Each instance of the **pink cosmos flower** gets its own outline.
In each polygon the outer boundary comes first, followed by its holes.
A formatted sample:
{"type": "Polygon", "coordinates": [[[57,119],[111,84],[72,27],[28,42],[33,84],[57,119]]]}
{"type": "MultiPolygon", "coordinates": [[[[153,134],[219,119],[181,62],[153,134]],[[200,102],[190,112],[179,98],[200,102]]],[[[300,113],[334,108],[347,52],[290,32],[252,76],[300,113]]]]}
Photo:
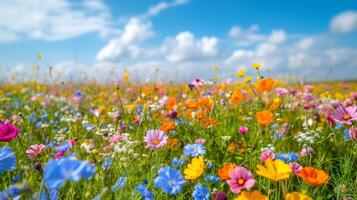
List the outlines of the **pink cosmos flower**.
{"type": "Polygon", "coordinates": [[[294,174],[298,174],[298,173],[302,168],[302,167],[299,163],[293,162],[295,163],[289,163],[291,169],[294,174]]]}
{"type": "Polygon", "coordinates": [[[158,130],[149,130],[144,138],[144,140],[147,144],[146,148],[156,149],[160,148],[166,145],[168,137],[164,134],[164,131],[158,130]]]}
{"type": "Polygon", "coordinates": [[[278,96],[282,96],[288,94],[289,91],[285,88],[281,87],[278,87],[275,89],[278,96]]]}
{"type": "Polygon", "coordinates": [[[334,120],[347,125],[351,125],[352,123],[352,121],[356,121],[357,119],[357,106],[350,106],[346,108],[345,108],[341,105],[339,105],[335,111],[331,114],[331,118],[334,119],[334,120]]]}
{"type": "Polygon", "coordinates": [[[112,143],[117,143],[118,142],[127,140],[127,137],[123,135],[119,134],[115,134],[117,135],[114,135],[109,138],[109,142],[112,143]]]}
{"type": "Polygon", "coordinates": [[[260,160],[263,164],[265,161],[265,160],[269,158],[273,160],[275,157],[275,153],[274,153],[270,151],[263,151],[260,157],[260,160]]]}
{"type": "Polygon", "coordinates": [[[244,134],[243,135],[248,133],[248,127],[244,126],[241,126],[241,128],[240,126],[238,130],[240,134],[244,134]]]}
{"type": "Polygon", "coordinates": [[[355,127],[353,127],[349,129],[349,136],[352,141],[356,141],[357,139],[357,128],[355,127]]]}
{"type": "Polygon", "coordinates": [[[8,142],[14,139],[19,134],[20,130],[19,128],[18,128],[14,125],[7,121],[0,123],[0,142],[8,142]]]}
{"type": "Polygon", "coordinates": [[[242,189],[248,189],[252,188],[255,184],[256,181],[255,180],[253,177],[253,175],[250,171],[243,167],[235,167],[229,174],[230,177],[231,178],[226,181],[229,186],[230,186],[230,189],[233,193],[238,194],[240,193],[242,189]]]}
{"type": "Polygon", "coordinates": [[[205,139],[201,138],[200,138],[196,140],[195,139],[195,144],[204,144],[205,143],[205,139]]]}
{"type": "Polygon", "coordinates": [[[37,145],[36,143],[35,145],[31,145],[26,151],[27,156],[31,159],[33,159],[37,157],[39,155],[45,150],[46,146],[42,144],[37,145]]]}

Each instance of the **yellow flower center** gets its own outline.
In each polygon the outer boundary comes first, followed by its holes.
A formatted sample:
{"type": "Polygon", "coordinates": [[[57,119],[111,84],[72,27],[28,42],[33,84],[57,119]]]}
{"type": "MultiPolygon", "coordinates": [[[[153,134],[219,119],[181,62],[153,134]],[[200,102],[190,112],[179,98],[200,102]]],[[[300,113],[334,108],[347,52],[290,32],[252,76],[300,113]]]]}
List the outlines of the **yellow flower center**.
{"type": "Polygon", "coordinates": [[[157,139],[154,139],[153,142],[154,145],[157,145],[161,142],[157,139]]]}
{"type": "Polygon", "coordinates": [[[346,121],[347,120],[351,118],[349,114],[345,114],[343,117],[346,121]]]}
{"type": "Polygon", "coordinates": [[[245,181],[243,179],[239,179],[238,182],[239,185],[243,185],[245,181]]]}

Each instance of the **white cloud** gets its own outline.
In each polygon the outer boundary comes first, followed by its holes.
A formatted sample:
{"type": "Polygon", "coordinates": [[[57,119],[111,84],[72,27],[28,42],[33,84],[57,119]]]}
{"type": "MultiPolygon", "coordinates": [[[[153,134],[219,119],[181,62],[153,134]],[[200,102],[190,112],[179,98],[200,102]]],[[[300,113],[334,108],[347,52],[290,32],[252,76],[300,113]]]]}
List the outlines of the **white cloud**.
{"type": "Polygon", "coordinates": [[[164,1],[157,4],[153,6],[149,7],[149,8],[145,14],[143,14],[143,17],[149,17],[157,15],[161,12],[169,8],[170,8],[181,5],[189,2],[187,1],[189,0],[175,0],[171,2],[166,2],[164,1]]]}
{"type": "Polygon", "coordinates": [[[97,54],[96,59],[98,61],[117,61],[124,58],[128,59],[129,58],[134,58],[138,56],[141,51],[141,48],[139,43],[144,41],[153,36],[154,32],[153,33],[151,22],[142,19],[136,18],[131,18],[125,26],[123,32],[119,36],[115,38],[110,40],[108,44],[101,49],[97,54]]]}
{"type": "Polygon", "coordinates": [[[177,34],[175,38],[168,39],[163,46],[165,50],[166,54],[166,59],[171,62],[180,62],[199,59],[212,57],[218,55],[218,38],[214,37],[204,37],[196,39],[194,35],[190,32],[187,31],[177,34]]]}
{"type": "MultiPolygon", "coordinates": [[[[97,0],[91,0],[80,2],[74,2],[67,0],[48,0],[44,1],[40,0],[13,0],[11,1],[2,1],[0,9],[0,27],[4,30],[0,31],[13,35],[10,39],[22,37],[27,37],[42,40],[60,40],[78,36],[86,33],[108,31],[111,25],[111,16],[109,11],[105,4],[97,0]]],[[[3,32],[0,37],[4,38],[3,32]]]]}
{"type": "Polygon", "coordinates": [[[331,31],[339,33],[345,33],[352,32],[357,30],[357,11],[346,11],[339,14],[332,19],[330,23],[330,27],[331,31]]]}

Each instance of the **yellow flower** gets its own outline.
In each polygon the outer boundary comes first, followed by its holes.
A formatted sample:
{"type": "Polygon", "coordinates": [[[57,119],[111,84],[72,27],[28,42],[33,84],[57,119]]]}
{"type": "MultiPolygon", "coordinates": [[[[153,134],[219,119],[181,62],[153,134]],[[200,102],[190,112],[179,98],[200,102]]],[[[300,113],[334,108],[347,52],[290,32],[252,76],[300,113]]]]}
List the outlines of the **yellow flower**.
{"type": "Polygon", "coordinates": [[[198,158],[193,158],[191,162],[184,171],[184,175],[185,179],[191,180],[195,180],[196,179],[202,175],[204,171],[204,161],[202,157],[196,157],[198,158]]]}
{"type": "Polygon", "coordinates": [[[237,77],[241,77],[240,78],[245,76],[245,71],[242,69],[240,69],[236,74],[237,77]]]}
{"type": "Polygon", "coordinates": [[[252,81],[252,76],[249,76],[245,78],[244,81],[246,83],[248,83],[252,81]]]}
{"type": "Polygon", "coordinates": [[[218,71],[218,67],[215,65],[214,64],[212,68],[213,70],[214,71],[218,71]]]}
{"type": "Polygon", "coordinates": [[[268,197],[267,196],[260,193],[260,192],[256,190],[251,192],[246,191],[242,191],[242,193],[238,196],[234,199],[237,200],[268,200],[268,197]]]}
{"type": "Polygon", "coordinates": [[[270,158],[266,160],[264,164],[266,166],[261,165],[257,165],[257,174],[259,175],[275,181],[277,181],[289,178],[290,175],[292,171],[289,165],[278,159],[273,161],[270,158]]]}
{"type": "Polygon", "coordinates": [[[292,193],[287,193],[285,197],[285,200],[312,200],[312,198],[307,195],[301,193],[295,192],[290,192],[292,193]]]}
{"type": "Polygon", "coordinates": [[[256,63],[252,65],[252,68],[255,69],[259,69],[261,67],[261,63],[256,63]]]}

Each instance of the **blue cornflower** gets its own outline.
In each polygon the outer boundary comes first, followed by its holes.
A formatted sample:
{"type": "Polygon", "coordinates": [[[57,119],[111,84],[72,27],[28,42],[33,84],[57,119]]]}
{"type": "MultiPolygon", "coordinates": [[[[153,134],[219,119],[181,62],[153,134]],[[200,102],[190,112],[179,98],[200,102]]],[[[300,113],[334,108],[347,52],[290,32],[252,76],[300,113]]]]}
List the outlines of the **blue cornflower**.
{"type": "Polygon", "coordinates": [[[57,200],[59,195],[59,190],[55,189],[51,189],[49,193],[49,197],[48,194],[44,191],[42,191],[40,197],[41,200],[57,200]]]}
{"type": "Polygon", "coordinates": [[[141,196],[145,199],[143,200],[154,200],[154,197],[152,192],[148,190],[146,186],[143,184],[139,184],[141,185],[137,185],[135,188],[139,193],[140,191],[141,196]]]}
{"type": "Polygon", "coordinates": [[[8,196],[10,196],[14,199],[21,199],[19,198],[22,193],[29,189],[29,185],[25,182],[21,183],[19,183],[12,185],[7,188],[5,192],[6,192],[8,196]]]}
{"type": "Polygon", "coordinates": [[[16,167],[16,157],[12,151],[11,150],[11,149],[5,146],[0,150],[0,174],[1,174],[6,171],[10,171],[15,169],[16,167]]]}
{"type": "Polygon", "coordinates": [[[208,188],[205,186],[201,184],[197,184],[195,187],[193,192],[192,195],[195,200],[209,200],[210,196],[210,192],[208,188]]]}
{"type": "Polygon", "coordinates": [[[294,162],[292,161],[297,161],[298,159],[298,155],[294,152],[288,152],[284,153],[280,153],[276,155],[276,159],[279,159],[287,163],[294,162]]]}
{"type": "Polygon", "coordinates": [[[40,121],[38,122],[37,122],[35,126],[37,127],[37,128],[42,126],[42,122],[40,121]]]}
{"type": "Polygon", "coordinates": [[[211,182],[217,183],[221,181],[220,180],[218,176],[210,175],[205,175],[205,180],[211,182]]]}
{"type": "Polygon", "coordinates": [[[45,114],[40,117],[42,121],[44,121],[48,119],[48,114],[45,114]]]}
{"type": "Polygon", "coordinates": [[[8,194],[5,192],[1,192],[0,190],[0,200],[8,200],[9,198],[8,194]]]}
{"type": "Polygon", "coordinates": [[[116,182],[111,188],[112,192],[115,192],[119,190],[120,189],[124,188],[124,187],[126,183],[126,179],[128,178],[124,177],[119,177],[121,178],[118,178],[116,182]]]}
{"type": "Polygon", "coordinates": [[[79,161],[72,158],[61,158],[63,159],[56,160],[50,159],[47,164],[44,171],[44,180],[46,185],[51,189],[58,188],[64,184],[66,180],[71,180],[75,182],[79,181],[81,178],[85,179],[89,179],[91,176],[95,174],[95,169],[94,165],[86,161],[79,161]]]}
{"type": "Polygon", "coordinates": [[[36,122],[37,120],[34,112],[32,113],[31,114],[28,118],[28,120],[32,122],[36,122]]]}
{"type": "Polygon", "coordinates": [[[76,90],[75,93],[76,96],[82,96],[82,91],[78,90],[76,90]]]}
{"type": "Polygon", "coordinates": [[[349,130],[347,129],[345,129],[343,133],[343,136],[345,140],[349,140],[350,139],[349,130]]]}
{"type": "Polygon", "coordinates": [[[104,163],[103,162],[102,166],[103,169],[107,169],[112,165],[113,159],[112,158],[105,158],[104,163]]]}
{"type": "Polygon", "coordinates": [[[274,136],[274,138],[275,140],[280,139],[284,137],[284,134],[279,133],[275,133],[274,136]]]}
{"type": "Polygon", "coordinates": [[[190,155],[194,157],[203,156],[205,154],[206,150],[205,146],[201,144],[188,144],[184,147],[183,154],[187,156],[190,155]]]}
{"type": "Polygon", "coordinates": [[[215,167],[213,163],[211,162],[207,164],[207,168],[211,170],[213,170],[215,167]]]}
{"type": "Polygon", "coordinates": [[[171,165],[177,167],[182,167],[184,163],[184,161],[183,160],[176,157],[172,159],[174,160],[171,161],[171,165]]]}
{"type": "Polygon", "coordinates": [[[160,188],[167,193],[172,194],[176,194],[180,192],[182,190],[183,186],[185,183],[186,182],[181,173],[181,172],[174,169],[170,167],[165,167],[163,168],[162,168],[158,171],[159,175],[159,176],[154,179],[154,183],[155,187],[160,188]]]}

